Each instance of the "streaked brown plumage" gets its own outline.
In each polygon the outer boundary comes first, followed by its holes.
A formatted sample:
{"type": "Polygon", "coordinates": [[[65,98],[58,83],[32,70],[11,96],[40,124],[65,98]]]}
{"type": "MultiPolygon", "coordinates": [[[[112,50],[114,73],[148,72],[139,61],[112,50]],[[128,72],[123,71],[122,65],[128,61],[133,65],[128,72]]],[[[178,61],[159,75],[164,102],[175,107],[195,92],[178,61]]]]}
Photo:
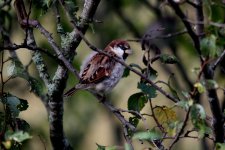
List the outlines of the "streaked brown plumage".
{"type": "MultiPolygon", "coordinates": [[[[81,89],[85,89],[98,93],[105,93],[110,91],[118,82],[122,76],[124,70],[124,66],[117,62],[113,59],[103,54],[98,53],[96,52],[92,52],[84,61],[81,67],[80,76],[80,80],[78,84],[63,95],[66,96],[66,97],[72,95],[76,90],[81,89]]],[[[117,57],[122,60],[125,60],[130,53],[131,55],[131,50],[129,45],[126,41],[122,40],[115,40],[108,44],[107,47],[103,50],[108,53],[113,57],[117,57]]]]}

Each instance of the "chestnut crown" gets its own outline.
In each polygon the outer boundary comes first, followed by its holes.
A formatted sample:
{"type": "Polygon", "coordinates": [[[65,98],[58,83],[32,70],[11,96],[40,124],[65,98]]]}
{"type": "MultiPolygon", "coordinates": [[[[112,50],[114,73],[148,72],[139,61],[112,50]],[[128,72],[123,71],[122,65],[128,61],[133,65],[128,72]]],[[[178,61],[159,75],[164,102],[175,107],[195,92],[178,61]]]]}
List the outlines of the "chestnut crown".
{"type": "Polygon", "coordinates": [[[132,53],[132,51],[130,47],[130,46],[127,41],[119,39],[115,40],[114,40],[110,43],[108,45],[105,50],[112,50],[112,52],[113,52],[119,57],[124,59],[125,60],[128,56],[128,55],[132,53]]]}

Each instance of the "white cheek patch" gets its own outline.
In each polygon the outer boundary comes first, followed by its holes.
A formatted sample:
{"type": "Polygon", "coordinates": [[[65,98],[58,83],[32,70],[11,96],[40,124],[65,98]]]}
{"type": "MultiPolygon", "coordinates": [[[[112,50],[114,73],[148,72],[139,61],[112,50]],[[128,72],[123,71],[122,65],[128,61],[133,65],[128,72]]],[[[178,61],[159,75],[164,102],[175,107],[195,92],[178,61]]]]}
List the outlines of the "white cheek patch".
{"type": "Polygon", "coordinates": [[[116,48],[111,48],[112,51],[119,57],[123,58],[124,53],[124,49],[123,51],[120,47],[114,47],[116,48]]]}

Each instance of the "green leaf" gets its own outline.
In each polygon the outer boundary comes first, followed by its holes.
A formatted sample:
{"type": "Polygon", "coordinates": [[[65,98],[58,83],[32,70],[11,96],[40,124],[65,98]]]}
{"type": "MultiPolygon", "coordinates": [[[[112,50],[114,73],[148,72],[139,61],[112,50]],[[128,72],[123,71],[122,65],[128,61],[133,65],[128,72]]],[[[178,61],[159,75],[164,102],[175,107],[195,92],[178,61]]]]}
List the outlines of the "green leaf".
{"type": "Polygon", "coordinates": [[[12,141],[8,140],[3,142],[2,143],[6,149],[11,149],[12,145],[12,141]]]}
{"type": "Polygon", "coordinates": [[[13,117],[17,117],[19,115],[20,111],[17,107],[20,103],[20,102],[19,98],[18,98],[14,96],[9,96],[11,97],[7,97],[6,104],[9,109],[10,112],[13,117]]]}
{"type": "Polygon", "coordinates": [[[13,132],[9,131],[7,132],[6,133],[6,139],[9,140],[13,140],[19,143],[23,142],[24,141],[32,138],[33,137],[29,135],[29,133],[23,131],[19,131],[13,132]]]}
{"type": "Polygon", "coordinates": [[[129,143],[125,143],[124,148],[126,150],[132,150],[132,148],[130,144],[129,143]]]}
{"type": "Polygon", "coordinates": [[[194,104],[191,109],[191,113],[192,119],[196,120],[201,119],[206,119],[206,114],[204,109],[202,105],[198,104],[194,104]]]}
{"type": "Polygon", "coordinates": [[[97,147],[98,146],[97,150],[117,150],[118,148],[118,146],[103,146],[96,143],[97,147]]]}
{"type": "Polygon", "coordinates": [[[216,150],[225,150],[225,143],[216,143],[216,150]]]}
{"type": "Polygon", "coordinates": [[[142,69],[138,64],[132,63],[130,65],[133,69],[134,67],[142,71],[142,69]]]}
{"type": "Polygon", "coordinates": [[[28,102],[25,100],[24,100],[12,95],[10,95],[6,97],[6,99],[5,103],[9,110],[12,116],[13,117],[17,117],[19,115],[20,111],[23,111],[27,109],[28,107],[28,102]]]}
{"type": "Polygon", "coordinates": [[[168,86],[172,94],[175,98],[179,99],[178,92],[177,94],[176,90],[172,87],[171,82],[173,76],[171,75],[168,81],[168,86]]]}
{"type": "Polygon", "coordinates": [[[16,77],[20,77],[28,81],[30,86],[31,86],[31,91],[35,92],[39,97],[42,94],[43,90],[42,84],[36,79],[32,77],[27,75],[26,73],[25,75],[25,71],[23,65],[18,60],[14,60],[14,62],[13,60],[10,66],[9,66],[7,71],[9,76],[16,77]]]}
{"type": "Polygon", "coordinates": [[[97,150],[106,150],[106,146],[103,146],[96,143],[97,147],[97,150]]]}
{"type": "Polygon", "coordinates": [[[97,150],[107,150],[105,148],[107,147],[105,146],[100,145],[97,143],[95,144],[98,146],[97,150]]]}
{"type": "Polygon", "coordinates": [[[223,3],[218,3],[218,5],[212,5],[212,2],[214,2],[210,0],[206,0],[209,1],[207,5],[206,3],[207,6],[211,8],[211,17],[210,19],[209,17],[210,21],[214,22],[218,22],[218,23],[220,22],[221,23],[223,22],[222,18],[224,18],[224,7],[217,7],[219,6],[223,6],[223,3]]]}
{"type": "Polygon", "coordinates": [[[187,100],[191,99],[191,97],[189,93],[185,91],[180,92],[182,93],[182,94],[187,100]]]}
{"type": "Polygon", "coordinates": [[[70,16],[74,15],[75,17],[77,10],[78,12],[79,8],[76,3],[76,1],[72,0],[65,0],[66,7],[68,10],[67,11],[69,12],[70,16]]]}
{"type": "Polygon", "coordinates": [[[157,77],[158,76],[158,72],[150,66],[148,66],[149,73],[148,78],[151,80],[155,80],[157,77]]]}
{"type": "Polygon", "coordinates": [[[175,105],[180,107],[186,110],[188,110],[190,106],[194,105],[193,104],[193,100],[182,100],[178,102],[175,104],[175,105]]]}
{"type": "Polygon", "coordinates": [[[217,82],[214,80],[206,80],[205,83],[206,88],[209,89],[217,89],[219,87],[217,82]]]}
{"type": "Polygon", "coordinates": [[[194,84],[194,88],[195,86],[200,94],[205,92],[205,87],[201,84],[203,83],[198,82],[194,84]]]}
{"type": "Polygon", "coordinates": [[[144,132],[138,132],[134,134],[133,139],[145,140],[149,140],[153,141],[154,140],[158,140],[162,138],[163,137],[161,132],[160,132],[156,130],[152,129],[152,130],[144,132]]]}
{"type": "Polygon", "coordinates": [[[139,119],[136,117],[130,117],[129,119],[129,123],[131,123],[134,127],[138,127],[137,126],[139,122],[139,119]]]}
{"type": "Polygon", "coordinates": [[[154,98],[157,96],[156,91],[156,89],[152,86],[150,86],[144,83],[138,83],[138,87],[137,88],[141,89],[142,92],[147,95],[149,99],[154,98]]]}
{"type": "Polygon", "coordinates": [[[174,56],[167,54],[161,54],[160,56],[160,60],[162,63],[169,64],[173,64],[178,63],[178,59],[174,56]]]}
{"type": "Polygon", "coordinates": [[[17,104],[17,109],[21,111],[22,111],[26,110],[29,106],[27,100],[22,99],[18,99],[20,100],[20,104],[18,106],[17,104]]]}
{"type": "Polygon", "coordinates": [[[128,77],[130,74],[130,69],[126,68],[125,67],[123,74],[122,78],[123,77],[128,77]]]}
{"type": "Polygon", "coordinates": [[[204,121],[203,123],[199,123],[197,128],[195,128],[199,130],[199,137],[202,138],[203,138],[205,134],[211,134],[212,133],[212,129],[209,127],[207,125],[204,121]]]}
{"type": "Polygon", "coordinates": [[[138,93],[136,93],[130,96],[128,100],[128,110],[132,110],[140,112],[143,108],[147,102],[147,100],[144,96],[142,92],[138,93]]]}
{"type": "Polygon", "coordinates": [[[35,7],[37,10],[35,12],[37,16],[38,17],[42,16],[47,13],[48,9],[49,9],[53,2],[53,0],[33,0],[33,3],[35,7]]]}
{"type": "Polygon", "coordinates": [[[43,87],[39,80],[36,79],[32,77],[29,77],[28,81],[31,88],[31,92],[32,91],[35,93],[39,96],[43,93],[43,87]]]}
{"type": "Polygon", "coordinates": [[[216,53],[217,49],[216,40],[217,39],[215,35],[211,34],[211,35],[206,37],[202,39],[200,43],[201,49],[202,54],[206,57],[214,58],[215,57],[217,52],[216,53]]]}
{"type": "Polygon", "coordinates": [[[142,71],[142,73],[148,77],[148,79],[153,80],[155,80],[157,78],[158,74],[158,72],[149,65],[147,70],[147,68],[144,68],[142,71]]]}
{"type": "Polygon", "coordinates": [[[211,128],[207,126],[206,122],[205,118],[206,120],[206,114],[204,110],[203,106],[202,106],[199,104],[194,104],[191,109],[191,117],[192,123],[196,129],[197,129],[199,134],[201,138],[204,137],[205,134],[210,134],[212,132],[211,128]]]}
{"type": "Polygon", "coordinates": [[[182,129],[183,123],[184,122],[177,121],[173,121],[169,123],[167,129],[166,127],[166,132],[167,132],[169,136],[175,136],[176,135],[179,130],[180,132],[181,127],[182,129]]]}

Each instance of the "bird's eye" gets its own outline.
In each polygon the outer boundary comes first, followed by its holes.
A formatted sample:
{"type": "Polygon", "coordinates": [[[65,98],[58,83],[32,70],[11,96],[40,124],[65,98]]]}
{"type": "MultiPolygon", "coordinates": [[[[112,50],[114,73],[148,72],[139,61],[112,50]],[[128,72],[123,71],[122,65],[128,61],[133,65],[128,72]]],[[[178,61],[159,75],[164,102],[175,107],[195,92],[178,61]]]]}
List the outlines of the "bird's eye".
{"type": "Polygon", "coordinates": [[[129,49],[128,48],[128,47],[124,45],[119,45],[119,47],[123,50],[129,49]]]}

